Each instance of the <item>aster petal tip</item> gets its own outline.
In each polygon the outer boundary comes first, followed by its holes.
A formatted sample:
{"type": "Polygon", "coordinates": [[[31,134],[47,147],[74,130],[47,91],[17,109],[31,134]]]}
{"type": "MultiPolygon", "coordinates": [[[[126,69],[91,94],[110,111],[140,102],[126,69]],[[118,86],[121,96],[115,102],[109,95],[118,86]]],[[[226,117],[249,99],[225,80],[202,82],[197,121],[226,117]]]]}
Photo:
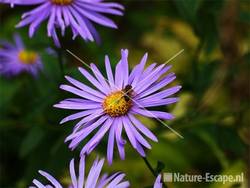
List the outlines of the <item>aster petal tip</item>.
{"type": "Polygon", "coordinates": [[[59,105],[60,104],[54,104],[53,107],[56,108],[60,108],[59,105]]]}
{"type": "Polygon", "coordinates": [[[126,55],[127,56],[129,51],[127,50],[129,49],[121,49],[121,53],[122,55],[126,55]]]}
{"type": "Polygon", "coordinates": [[[179,90],[183,88],[181,87],[183,86],[180,85],[176,86],[176,87],[178,91],[179,91],[179,90]]]}
{"type": "Polygon", "coordinates": [[[169,114],[169,120],[174,119],[175,119],[175,116],[173,114],[169,114]]]}
{"type": "MultiPolygon", "coordinates": [[[[101,164],[104,164],[105,160],[104,158],[101,158],[100,161],[101,164]]],[[[98,158],[99,158],[99,157],[98,156],[98,158]]]]}
{"type": "Polygon", "coordinates": [[[30,27],[29,30],[29,36],[30,38],[33,37],[34,33],[35,33],[35,29],[32,27],[30,27]]]}
{"type": "Polygon", "coordinates": [[[147,61],[148,56],[148,52],[147,52],[143,55],[143,59],[144,57],[147,61]]]}
{"type": "Polygon", "coordinates": [[[92,68],[96,68],[96,65],[94,63],[90,63],[90,67],[92,68]]]}
{"type": "Polygon", "coordinates": [[[19,23],[15,25],[15,28],[17,28],[21,27],[21,24],[19,23]]]}
{"type": "Polygon", "coordinates": [[[111,166],[113,161],[113,160],[108,159],[107,162],[108,160],[108,165],[111,166]]]}
{"type": "Polygon", "coordinates": [[[122,5],[117,3],[116,6],[118,8],[122,10],[125,10],[125,7],[122,5]]]}
{"type": "Polygon", "coordinates": [[[61,124],[62,124],[66,122],[67,120],[68,119],[63,119],[58,123],[61,124]]]}
{"type": "Polygon", "coordinates": [[[66,137],[64,141],[64,143],[67,143],[70,139],[67,137],[66,137]]]}
{"type": "Polygon", "coordinates": [[[78,69],[80,72],[85,70],[83,68],[79,66],[78,69]]]}
{"type": "Polygon", "coordinates": [[[66,85],[64,84],[62,84],[58,87],[63,90],[66,88],[66,85]]]}

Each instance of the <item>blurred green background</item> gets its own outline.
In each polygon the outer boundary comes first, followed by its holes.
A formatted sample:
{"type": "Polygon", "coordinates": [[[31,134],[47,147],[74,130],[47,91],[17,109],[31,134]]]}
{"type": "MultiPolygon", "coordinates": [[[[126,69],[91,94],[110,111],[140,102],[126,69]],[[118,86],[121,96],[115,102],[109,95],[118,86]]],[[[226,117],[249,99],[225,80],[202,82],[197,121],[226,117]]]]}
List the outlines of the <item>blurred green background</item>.
{"type": "MultiPolygon", "coordinates": [[[[250,34],[250,8],[249,1],[225,0],[227,1],[183,0],[160,1],[156,0],[132,0],[128,1],[120,1],[125,7],[125,15],[121,17],[112,17],[119,26],[119,30],[114,30],[97,26],[102,40],[100,45],[85,42],[79,38],[72,42],[70,31],[62,40],[63,47],[71,50],[88,63],[93,62],[104,71],[104,55],[109,54],[114,68],[120,57],[120,48],[129,48],[129,60],[130,68],[137,64],[145,52],[149,52],[149,59],[148,64],[154,62],[163,63],[184,48],[184,52],[169,63],[173,65],[173,70],[177,75],[177,79],[174,84],[180,84],[184,87],[178,94],[180,102],[163,109],[171,112],[176,116],[175,120],[166,123],[183,135],[185,139],[181,139],[157,121],[149,119],[141,119],[159,137],[159,143],[152,143],[152,150],[147,151],[148,159],[154,168],[160,160],[165,166],[162,172],[176,172],[194,174],[203,174],[207,172],[214,174],[236,174],[245,173],[244,184],[230,183],[223,184],[215,183],[169,183],[167,187],[210,187],[214,188],[249,187],[250,154],[249,149],[250,142],[249,75],[250,54],[249,50],[250,34]]],[[[62,70],[59,65],[57,56],[47,54],[45,48],[55,45],[47,36],[45,22],[33,38],[29,39],[27,35],[28,31],[27,27],[19,29],[14,28],[20,19],[22,13],[33,8],[17,6],[13,9],[6,5],[0,5],[0,38],[11,40],[14,32],[19,32],[28,48],[37,50],[41,54],[45,69],[38,78],[34,80],[31,76],[24,74],[11,79],[0,78],[0,187],[26,187],[31,184],[32,179],[39,176],[37,171],[42,168],[67,184],[68,180],[68,166],[70,158],[78,156],[80,147],[75,152],[70,152],[64,142],[65,137],[69,134],[75,122],[71,122],[60,126],[59,121],[71,112],[67,110],[58,110],[51,106],[70,95],[59,90],[59,85],[66,82],[62,74],[67,74],[87,83],[75,68],[82,65],[64,50],[59,50],[64,63],[62,70]]],[[[105,164],[104,171],[112,172],[120,170],[125,172],[132,186],[138,188],[152,186],[155,179],[137,153],[127,144],[125,161],[119,160],[116,150],[114,165],[110,166],[105,164]]],[[[93,154],[89,157],[88,164],[94,159],[94,155],[105,156],[107,140],[104,140],[93,154]]]]}

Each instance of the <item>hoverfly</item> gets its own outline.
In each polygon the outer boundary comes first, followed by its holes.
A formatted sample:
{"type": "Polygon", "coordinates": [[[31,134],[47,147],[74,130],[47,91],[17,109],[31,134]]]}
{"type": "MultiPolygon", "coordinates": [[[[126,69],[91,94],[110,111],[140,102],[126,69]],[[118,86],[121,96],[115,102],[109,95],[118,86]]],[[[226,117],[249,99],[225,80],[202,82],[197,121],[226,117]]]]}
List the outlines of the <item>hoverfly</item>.
{"type": "Polygon", "coordinates": [[[122,91],[124,94],[124,96],[123,96],[126,102],[130,101],[130,99],[132,96],[134,91],[133,90],[131,85],[126,85],[124,89],[122,89],[122,91]]]}

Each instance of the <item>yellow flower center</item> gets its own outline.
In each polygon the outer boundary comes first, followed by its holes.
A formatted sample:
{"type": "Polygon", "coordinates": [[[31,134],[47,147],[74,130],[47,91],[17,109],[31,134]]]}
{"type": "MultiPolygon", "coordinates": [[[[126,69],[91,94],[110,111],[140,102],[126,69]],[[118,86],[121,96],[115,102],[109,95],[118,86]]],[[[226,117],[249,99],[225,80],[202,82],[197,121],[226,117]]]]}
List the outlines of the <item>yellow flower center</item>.
{"type": "Polygon", "coordinates": [[[128,99],[127,100],[122,91],[119,91],[112,93],[106,97],[102,105],[103,106],[104,112],[112,117],[116,117],[124,115],[128,112],[132,105],[132,101],[128,99]]]}
{"type": "Polygon", "coordinates": [[[36,53],[32,51],[29,51],[23,50],[19,52],[18,57],[20,61],[24,64],[32,64],[36,63],[38,57],[37,53],[36,53]]]}
{"type": "Polygon", "coordinates": [[[74,1],[72,0],[51,0],[53,4],[60,5],[68,5],[72,3],[74,1]]]}

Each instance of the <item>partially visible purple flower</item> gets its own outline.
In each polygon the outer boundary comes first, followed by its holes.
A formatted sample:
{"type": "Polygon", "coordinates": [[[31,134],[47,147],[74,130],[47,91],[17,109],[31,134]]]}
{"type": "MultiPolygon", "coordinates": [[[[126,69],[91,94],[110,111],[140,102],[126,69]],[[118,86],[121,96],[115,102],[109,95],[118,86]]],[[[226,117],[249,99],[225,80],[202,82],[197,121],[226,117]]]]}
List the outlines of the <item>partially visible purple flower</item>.
{"type": "Polygon", "coordinates": [[[33,75],[33,76],[37,76],[39,72],[42,68],[42,64],[41,59],[37,52],[36,52],[32,50],[27,50],[24,45],[19,35],[15,34],[17,35],[14,35],[14,39],[15,43],[13,44],[6,41],[1,41],[0,44],[0,75],[11,76],[17,75],[23,72],[27,72],[33,75]]]}
{"type": "Polygon", "coordinates": [[[30,11],[23,14],[21,22],[16,27],[21,27],[29,25],[29,36],[32,37],[36,31],[43,21],[48,20],[47,28],[47,32],[48,36],[53,38],[56,45],[60,47],[60,44],[56,30],[56,28],[60,28],[62,36],[63,36],[67,27],[71,28],[73,35],[73,39],[79,35],[86,41],[94,41],[94,39],[99,40],[98,34],[92,22],[108,27],[113,28],[117,28],[116,24],[110,19],[102,14],[122,15],[123,6],[117,3],[105,2],[101,0],[0,0],[0,3],[8,3],[12,5],[38,5],[34,9],[30,11]]]}
{"type": "MultiPolygon", "coordinates": [[[[113,175],[109,176],[105,174],[100,177],[100,174],[104,163],[104,159],[98,160],[98,157],[94,162],[85,180],[85,156],[82,156],[80,160],[79,167],[78,176],[77,178],[76,171],[74,164],[74,160],[73,158],[70,162],[69,170],[70,168],[71,183],[68,188],[122,188],[126,188],[130,185],[128,181],[122,181],[126,174],[119,172],[113,174],[113,175]]],[[[46,178],[49,182],[50,183],[45,185],[36,179],[33,180],[33,184],[36,186],[30,186],[30,188],[61,188],[63,187],[61,183],[52,176],[46,172],[39,169],[39,173],[46,178]]]]}
{"type": "Polygon", "coordinates": [[[161,178],[161,174],[159,174],[156,179],[155,184],[154,182],[154,187],[152,188],[162,188],[161,178]]]}
{"type": "Polygon", "coordinates": [[[126,142],[122,135],[123,130],[124,130],[132,146],[141,156],[146,157],[144,148],[152,149],[145,137],[157,142],[156,136],[144,125],[137,119],[136,115],[165,120],[170,120],[174,118],[172,114],[165,112],[151,109],[151,107],[164,106],[178,102],[178,98],[170,96],[180,91],[181,86],[175,86],[168,88],[164,88],[176,78],[174,73],[166,74],[171,67],[164,64],[158,65],[155,62],[144,69],[147,59],[147,54],[144,55],[140,63],[136,65],[130,74],[128,64],[128,50],[121,50],[121,59],[117,65],[113,74],[108,56],[105,57],[105,63],[108,83],[100,71],[94,64],[90,64],[94,77],[88,71],[83,68],[79,68],[80,73],[96,88],[94,89],[79,81],[68,76],[65,78],[73,85],[62,85],[59,87],[80,97],[66,99],[53,106],[64,109],[78,110],[78,112],[64,118],[60,123],[64,123],[72,120],[81,119],[75,126],[72,133],[65,140],[70,141],[69,148],[73,150],[88,136],[93,132],[96,132],[88,142],[84,146],[81,151],[81,155],[90,153],[99,144],[106,133],[109,131],[107,149],[107,159],[110,165],[112,163],[115,143],[116,143],[121,160],[125,158],[125,146],[126,142]]]}

